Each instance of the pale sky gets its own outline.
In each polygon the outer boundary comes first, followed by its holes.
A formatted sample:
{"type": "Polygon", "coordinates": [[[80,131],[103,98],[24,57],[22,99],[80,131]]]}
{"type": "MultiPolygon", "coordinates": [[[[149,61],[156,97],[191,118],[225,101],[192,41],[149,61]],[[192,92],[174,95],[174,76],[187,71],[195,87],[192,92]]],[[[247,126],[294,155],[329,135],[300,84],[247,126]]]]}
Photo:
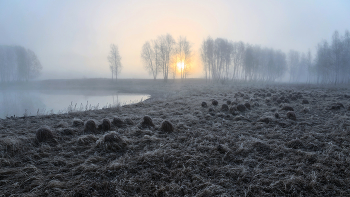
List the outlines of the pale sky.
{"type": "Polygon", "coordinates": [[[43,0],[0,0],[0,45],[20,45],[33,50],[37,55],[43,67],[40,79],[57,78],[82,78],[111,77],[107,57],[112,43],[118,46],[122,60],[123,67],[120,78],[152,78],[144,68],[140,57],[141,47],[145,42],[164,34],[169,33],[176,39],[180,36],[185,36],[193,45],[193,51],[196,56],[196,69],[190,77],[204,77],[198,55],[201,42],[208,36],[225,38],[234,41],[241,41],[281,50],[287,52],[291,49],[305,52],[310,48],[314,53],[317,43],[323,40],[329,40],[336,29],[343,35],[346,29],[350,30],[350,0],[330,0],[326,1],[318,0],[242,0],[238,1],[208,0],[140,0],[117,1],[89,0],[61,0],[57,1],[43,0]]]}

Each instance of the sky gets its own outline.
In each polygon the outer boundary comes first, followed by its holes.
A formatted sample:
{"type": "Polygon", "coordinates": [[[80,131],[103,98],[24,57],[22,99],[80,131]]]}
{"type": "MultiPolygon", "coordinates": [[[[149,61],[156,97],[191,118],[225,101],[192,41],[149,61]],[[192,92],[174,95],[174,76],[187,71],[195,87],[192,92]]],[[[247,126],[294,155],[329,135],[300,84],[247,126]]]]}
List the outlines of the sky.
{"type": "Polygon", "coordinates": [[[209,36],[215,39],[219,37],[281,50],[287,52],[292,49],[302,52],[315,51],[317,44],[323,40],[329,40],[336,29],[342,34],[350,28],[350,0],[344,0],[238,0],[129,0],[125,1],[119,0],[110,1],[106,0],[61,0],[57,1],[45,0],[0,0],[0,45],[19,45],[32,50],[36,53],[43,67],[42,74],[39,79],[99,78],[106,78],[111,77],[107,58],[111,44],[117,45],[121,56],[123,68],[119,78],[152,78],[144,68],[141,58],[141,48],[144,43],[165,34],[169,33],[176,39],[180,36],[186,36],[191,43],[194,56],[194,69],[189,77],[204,77],[199,56],[199,49],[202,41],[209,36]]]}

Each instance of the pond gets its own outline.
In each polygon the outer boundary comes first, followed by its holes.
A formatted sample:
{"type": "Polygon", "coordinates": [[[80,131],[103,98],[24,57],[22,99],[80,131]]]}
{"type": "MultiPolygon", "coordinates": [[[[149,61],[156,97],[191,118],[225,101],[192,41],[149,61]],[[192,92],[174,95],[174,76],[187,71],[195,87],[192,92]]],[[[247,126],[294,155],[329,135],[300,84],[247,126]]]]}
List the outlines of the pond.
{"type": "Polygon", "coordinates": [[[82,111],[95,109],[99,109],[121,105],[136,103],[150,98],[150,95],[144,94],[139,94],[121,93],[114,91],[105,91],[101,92],[87,91],[68,91],[64,90],[58,91],[45,91],[23,90],[19,91],[11,90],[0,90],[0,119],[3,119],[7,117],[14,116],[18,117],[25,116],[41,115],[63,113],[78,111],[82,111]]]}

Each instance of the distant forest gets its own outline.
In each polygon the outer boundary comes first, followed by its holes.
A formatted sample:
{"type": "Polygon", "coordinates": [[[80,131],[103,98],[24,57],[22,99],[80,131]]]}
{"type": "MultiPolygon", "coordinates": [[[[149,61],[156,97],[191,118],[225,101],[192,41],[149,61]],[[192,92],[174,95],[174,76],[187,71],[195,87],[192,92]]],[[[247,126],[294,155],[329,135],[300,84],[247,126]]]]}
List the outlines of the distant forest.
{"type": "Polygon", "coordinates": [[[297,51],[291,50],[286,54],[282,51],[269,48],[263,48],[257,45],[246,44],[242,42],[233,42],[226,39],[220,38],[213,39],[209,37],[202,42],[200,52],[206,79],[216,81],[234,80],[257,81],[263,81],[272,82],[289,76],[289,82],[310,83],[325,83],[329,84],[350,83],[350,34],[348,30],[343,37],[336,30],[332,37],[331,45],[326,41],[319,43],[316,49],[316,57],[312,58],[310,50],[306,53],[301,53],[297,51]]]}
{"type": "Polygon", "coordinates": [[[33,79],[39,76],[42,69],[42,65],[34,52],[21,46],[8,46],[0,45],[0,82],[3,83],[11,82],[26,81],[33,79]]]}

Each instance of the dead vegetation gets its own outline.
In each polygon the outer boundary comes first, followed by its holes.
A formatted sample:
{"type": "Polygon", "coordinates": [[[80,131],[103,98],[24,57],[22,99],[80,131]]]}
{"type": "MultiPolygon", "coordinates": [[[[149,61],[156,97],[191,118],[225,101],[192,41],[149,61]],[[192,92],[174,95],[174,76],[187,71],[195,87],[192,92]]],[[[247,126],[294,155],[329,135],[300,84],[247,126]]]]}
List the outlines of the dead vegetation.
{"type": "Polygon", "coordinates": [[[262,87],[209,85],[207,86],[190,86],[164,98],[153,98],[137,104],[115,108],[77,113],[0,120],[0,193],[4,196],[170,196],[350,196],[350,158],[350,110],[335,104],[340,103],[344,106],[350,106],[349,98],[343,97],[349,89],[320,88],[313,86],[266,86],[262,87]],[[216,100],[219,106],[228,105],[228,111],[212,106],[208,108],[202,107],[201,102],[212,102],[212,98],[216,100]],[[244,106],[246,110],[238,111],[237,106],[244,106]],[[294,111],[282,108],[288,104],[294,111]],[[285,99],[294,97],[286,105],[285,99]],[[251,103],[250,111],[244,103],[251,103]],[[99,127],[103,130],[97,130],[96,125],[108,125],[99,127]],[[307,99],[309,104],[303,103],[302,99],[307,99]],[[54,139],[57,143],[49,143],[50,139],[54,139]],[[47,124],[50,128],[41,126],[47,124]],[[113,119],[112,124],[107,121],[113,119]],[[287,113],[294,114],[295,118],[287,113]]]}
{"type": "Polygon", "coordinates": [[[174,127],[173,127],[172,123],[168,122],[170,121],[165,120],[164,122],[163,120],[160,130],[162,131],[170,133],[174,131],[174,127]]]}
{"type": "Polygon", "coordinates": [[[106,151],[118,151],[123,149],[126,148],[127,144],[125,140],[120,137],[115,131],[111,131],[103,136],[97,141],[96,146],[97,148],[101,148],[106,151]]]}
{"type": "Polygon", "coordinates": [[[54,139],[54,135],[52,131],[48,128],[45,127],[38,129],[36,133],[36,138],[39,142],[52,141],[54,139]]]}
{"type": "Polygon", "coordinates": [[[89,133],[95,133],[97,132],[97,128],[95,120],[89,119],[91,120],[86,121],[86,123],[84,125],[84,132],[89,133]]]}
{"type": "Polygon", "coordinates": [[[105,118],[105,119],[102,120],[102,122],[98,127],[99,129],[105,131],[109,131],[111,128],[111,124],[110,120],[105,118]]]}

